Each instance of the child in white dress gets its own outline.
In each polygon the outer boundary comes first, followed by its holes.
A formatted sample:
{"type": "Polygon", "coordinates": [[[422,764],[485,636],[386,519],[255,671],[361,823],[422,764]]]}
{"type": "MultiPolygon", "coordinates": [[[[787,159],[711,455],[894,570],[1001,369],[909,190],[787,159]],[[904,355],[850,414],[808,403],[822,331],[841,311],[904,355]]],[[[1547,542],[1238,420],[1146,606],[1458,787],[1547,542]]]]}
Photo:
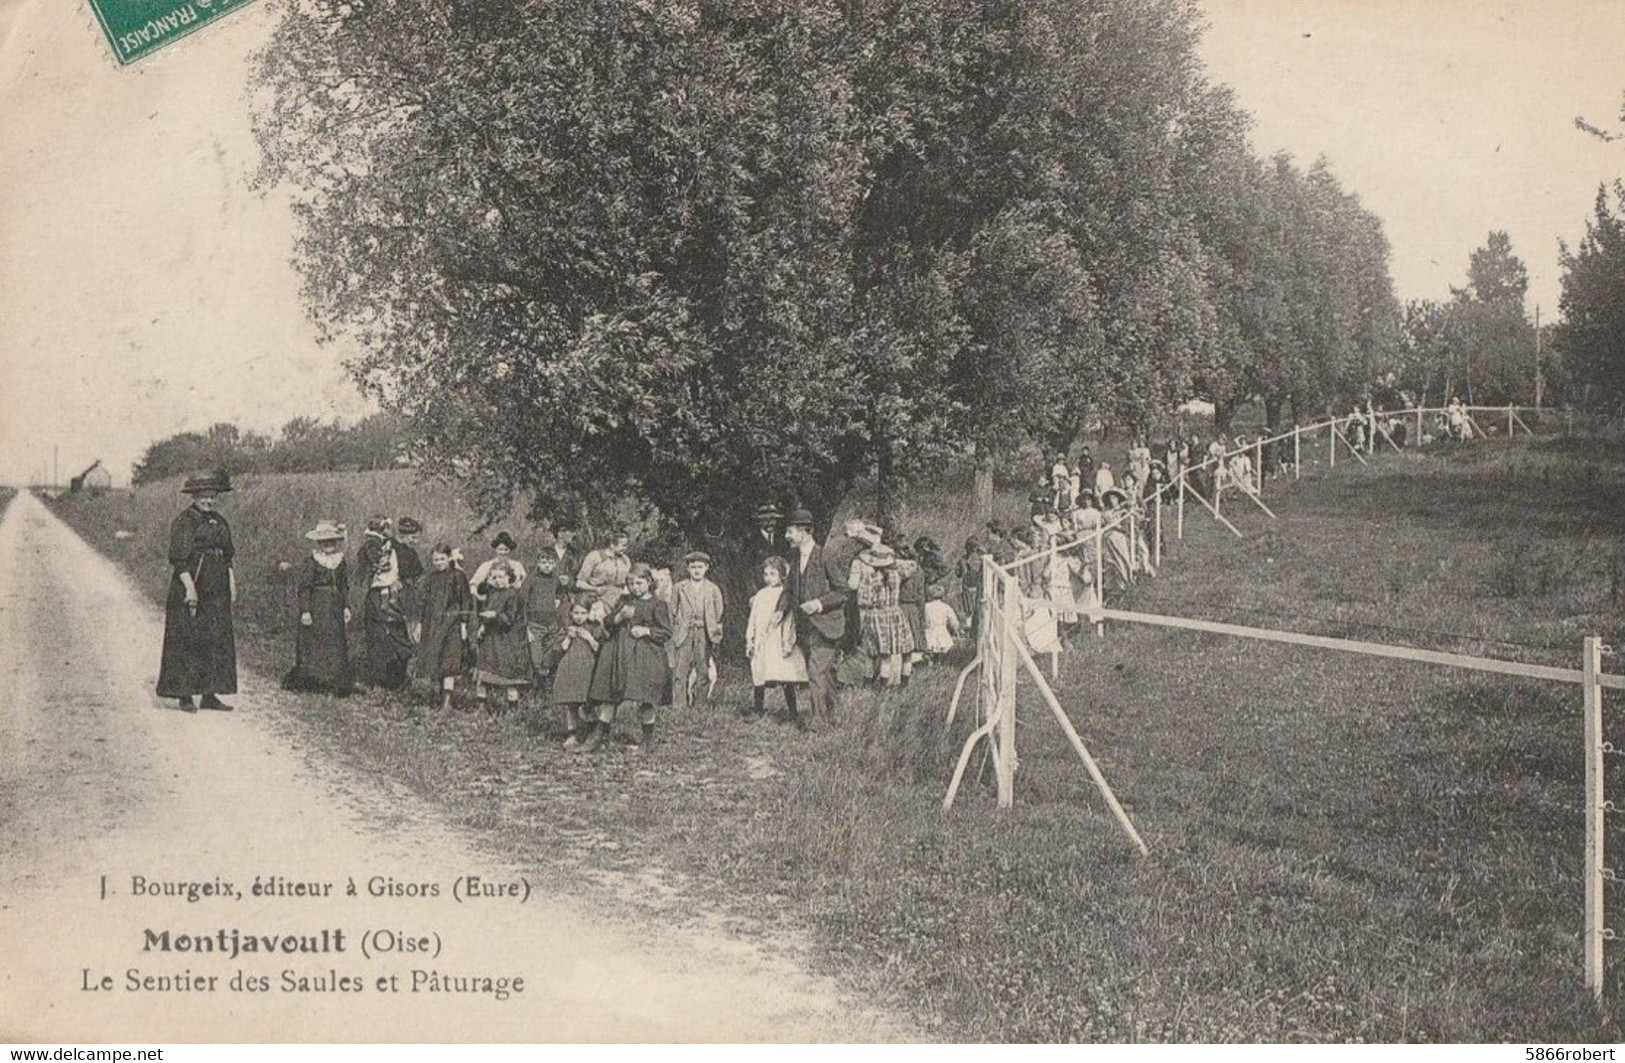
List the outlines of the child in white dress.
{"type": "Polygon", "coordinates": [[[746,651],[751,664],[754,704],[741,715],[759,718],[765,714],[765,690],[771,684],[782,689],[787,711],[798,727],[806,730],[806,718],[797,711],[797,688],[808,681],[807,665],[801,649],[796,641],[794,618],[785,586],[786,564],[780,557],[772,556],[764,562],[762,573],[764,585],[751,599],[746,636],[746,651]]]}

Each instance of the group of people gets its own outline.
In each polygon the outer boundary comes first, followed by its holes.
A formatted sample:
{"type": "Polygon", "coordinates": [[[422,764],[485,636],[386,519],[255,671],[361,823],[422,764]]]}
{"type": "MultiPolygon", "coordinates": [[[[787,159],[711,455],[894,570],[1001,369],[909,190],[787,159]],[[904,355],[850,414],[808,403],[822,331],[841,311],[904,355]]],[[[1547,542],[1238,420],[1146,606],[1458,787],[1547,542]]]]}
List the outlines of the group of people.
{"type": "MultiPolygon", "coordinates": [[[[347,694],[360,683],[389,690],[406,688],[414,675],[437,691],[442,709],[450,709],[460,682],[470,684],[477,700],[513,706],[528,688],[563,714],[567,748],[591,752],[605,744],[617,715],[638,717],[642,749],[651,746],[660,709],[685,708],[714,689],[729,598],[712,578],[711,555],[689,551],[672,567],[653,557],[634,559],[627,530],[612,529],[598,548],[580,553],[573,528],[554,526],[527,565],[513,536],[501,532],[491,543],[492,557],[467,573],[460,550],[442,542],[432,548],[425,566],[416,545],[423,526],[413,518],[370,520],[354,562],[354,580],[363,588],[359,676],[351,668],[349,639],[352,579],[345,526],[326,519],[304,534],[312,547],[294,577],[299,624],[293,666],[283,679],[289,689],[347,694]]],[[[758,533],[743,552],[754,590],[739,604],[754,696],[741,715],[766,716],[768,691],[779,690],[785,718],[805,730],[814,718],[832,715],[837,679],[902,685],[921,661],[952,650],[964,627],[946,597],[947,568],[930,539],[893,549],[880,525],[849,520],[841,549],[829,551],[816,541],[813,515],[766,505],[756,511],[758,533]]]]}

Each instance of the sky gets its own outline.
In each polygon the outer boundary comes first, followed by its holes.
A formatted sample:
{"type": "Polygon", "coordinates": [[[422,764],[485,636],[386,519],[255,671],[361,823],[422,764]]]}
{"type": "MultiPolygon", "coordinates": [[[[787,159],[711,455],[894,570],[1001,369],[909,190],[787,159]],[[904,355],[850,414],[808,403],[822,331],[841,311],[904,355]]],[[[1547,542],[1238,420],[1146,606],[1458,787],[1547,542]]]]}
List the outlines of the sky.
{"type": "MultiPolygon", "coordinates": [[[[248,95],[251,56],[266,41],[277,13],[271,0],[261,0],[128,68],[118,68],[82,0],[0,0],[0,483],[23,483],[58,466],[63,479],[101,458],[121,484],[149,442],[221,420],[268,432],[298,415],[354,419],[368,410],[342,370],[347,350],[322,348],[299,300],[298,278],[288,262],[295,232],[284,198],[249,188],[256,157],[248,95]]],[[[1531,299],[1550,321],[1558,304],[1558,238],[1579,239],[1599,182],[1625,174],[1625,145],[1603,145],[1573,128],[1575,116],[1612,123],[1625,89],[1625,15],[1618,0],[1427,0],[1198,0],[1210,23],[1202,51],[1212,77],[1233,86],[1241,105],[1255,115],[1254,146],[1262,155],[1285,149],[1306,165],[1323,154],[1342,183],[1383,219],[1393,249],[1392,272],[1401,298],[1444,297],[1464,280],[1468,254],[1494,229],[1506,229],[1531,270],[1531,299]]]]}
{"type": "Polygon", "coordinates": [[[1210,23],[1201,53],[1213,80],[1231,85],[1241,106],[1254,115],[1253,147],[1262,156],[1285,150],[1306,166],[1323,154],[1340,183],[1383,220],[1392,250],[1391,270],[1400,298],[1448,298],[1451,286],[1463,286],[1469,255],[1494,229],[1506,230],[1530,274],[1529,313],[1540,305],[1544,322],[1556,317],[1560,287],[1559,238],[1575,245],[1583,235],[1599,183],[1625,175],[1625,143],[1608,145],[1574,128],[1576,116],[1616,130],[1625,91],[1625,4],[1612,0],[1198,0],[1210,23]]]}

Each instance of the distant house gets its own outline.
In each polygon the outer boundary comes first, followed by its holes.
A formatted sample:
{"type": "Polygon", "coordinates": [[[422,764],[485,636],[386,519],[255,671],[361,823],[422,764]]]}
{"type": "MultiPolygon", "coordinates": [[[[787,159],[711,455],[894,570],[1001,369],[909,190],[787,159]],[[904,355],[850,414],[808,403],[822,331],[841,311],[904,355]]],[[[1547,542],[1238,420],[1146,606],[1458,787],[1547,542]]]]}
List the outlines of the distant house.
{"type": "Polygon", "coordinates": [[[111,475],[99,459],[70,481],[70,494],[88,493],[93,496],[102,494],[111,489],[112,479],[111,475]]]}

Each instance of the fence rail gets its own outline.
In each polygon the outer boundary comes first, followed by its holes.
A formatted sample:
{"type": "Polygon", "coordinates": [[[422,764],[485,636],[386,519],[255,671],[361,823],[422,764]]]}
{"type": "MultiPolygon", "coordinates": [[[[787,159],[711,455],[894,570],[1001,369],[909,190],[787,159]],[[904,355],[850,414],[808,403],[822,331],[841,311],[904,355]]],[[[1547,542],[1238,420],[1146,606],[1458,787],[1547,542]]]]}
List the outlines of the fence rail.
{"type": "MultiPolygon", "coordinates": [[[[1020,574],[1037,564],[1053,565],[1062,553],[1092,549],[1089,589],[1082,604],[1071,598],[1075,613],[1092,622],[1101,636],[1107,621],[1142,624],[1582,686],[1586,751],[1584,969],[1586,986],[1600,1005],[1603,998],[1604,946],[1615,935],[1605,925],[1604,885],[1623,879],[1605,866],[1605,826],[1612,805],[1604,796],[1603,754],[1614,749],[1603,739],[1603,689],[1625,690],[1625,675],[1603,672],[1602,660],[1609,651],[1595,635],[1585,639],[1581,668],[1565,668],[1390,644],[1115,608],[1106,605],[1105,556],[1108,534],[1126,534],[1131,579],[1139,543],[1141,517],[1132,503],[1124,514],[1073,533],[1075,537],[1003,564],[984,554],[977,655],[961,674],[948,710],[947,725],[951,725],[968,678],[980,668],[977,696],[981,723],[965,742],[943,804],[950,808],[976,745],[990,743],[1001,808],[1014,803],[1017,666],[1026,670],[1124,832],[1144,856],[1150,852],[1029,650],[1020,574]]],[[[1364,465],[1369,463],[1342,430],[1352,422],[1375,420],[1364,415],[1345,415],[1246,443],[1177,470],[1171,479],[1137,503],[1151,507],[1155,538],[1144,559],[1162,564],[1163,508],[1170,498],[1176,507],[1176,536],[1183,539],[1185,502],[1193,495],[1219,523],[1241,538],[1245,534],[1220,512],[1226,480],[1273,520],[1276,515],[1263,500],[1263,451],[1292,440],[1294,479],[1301,476],[1303,439],[1326,433],[1329,467],[1335,468],[1339,442],[1364,465]],[[1193,487],[1191,477],[1214,469],[1212,499],[1193,487]],[[1240,454],[1249,457],[1251,473],[1246,479],[1226,472],[1240,454]]],[[[1519,429],[1534,434],[1521,417],[1536,407],[1459,407],[1476,438],[1487,438],[1473,414],[1504,416],[1509,438],[1519,429]]],[[[1424,417],[1451,414],[1450,407],[1423,407],[1383,413],[1385,420],[1414,419],[1421,443],[1424,417]]],[[[1051,674],[1058,672],[1058,648],[1052,652],[1051,674]]],[[[1399,447],[1385,429],[1379,434],[1398,452],[1399,447]]],[[[1052,569],[1043,593],[1053,594],[1052,569]]]]}

